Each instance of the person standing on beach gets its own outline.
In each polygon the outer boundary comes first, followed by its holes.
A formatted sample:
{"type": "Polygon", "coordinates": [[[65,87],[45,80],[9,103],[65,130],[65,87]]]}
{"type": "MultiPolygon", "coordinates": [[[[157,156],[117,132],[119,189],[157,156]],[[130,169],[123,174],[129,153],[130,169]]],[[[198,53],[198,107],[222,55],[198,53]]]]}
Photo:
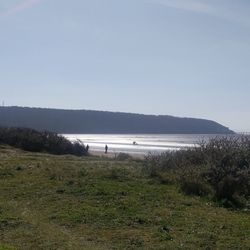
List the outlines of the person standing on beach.
{"type": "Polygon", "coordinates": [[[107,154],[108,150],[108,146],[106,144],[105,149],[105,154],[107,154]]]}

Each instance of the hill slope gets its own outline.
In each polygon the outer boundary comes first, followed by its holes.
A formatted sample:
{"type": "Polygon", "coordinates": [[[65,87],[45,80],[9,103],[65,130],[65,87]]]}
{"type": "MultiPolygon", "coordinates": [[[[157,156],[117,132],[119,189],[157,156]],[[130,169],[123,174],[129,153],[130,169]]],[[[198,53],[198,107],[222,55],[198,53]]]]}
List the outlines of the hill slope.
{"type": "Polygon", "coordinates": [[[118,161],[113,159],[89,157],[81,158],[70,156],[58,156],[29,153],[14,149],[0,147],[0,245],[0,249],[34,249],[38,250],[59,249],[102,249],[155,249],[159,250],[170,249],[249,249],[250,239],[250,213],[246,211],[231,211],[220,207],[202,198],[182,195],[176,185],[163,184],[147,176],[143,162],[133,160],[127,161],[118,161]]]}
{"type": "Polygon", "coordinates": [[[226,127],[213,121],[203,119],[185,118],[181,118],[170,116],[164,116],[146,115],[126,113],[119,113],[98,111],[80,110],[68,110],[18,107],[0,107],[0,126],[9,127],[26,127],[38,130],[47,130],[59,133],[71,133],[75,134],[80,133],[131,133],[174,134],[228,134],[233,132],[226,127]]]}

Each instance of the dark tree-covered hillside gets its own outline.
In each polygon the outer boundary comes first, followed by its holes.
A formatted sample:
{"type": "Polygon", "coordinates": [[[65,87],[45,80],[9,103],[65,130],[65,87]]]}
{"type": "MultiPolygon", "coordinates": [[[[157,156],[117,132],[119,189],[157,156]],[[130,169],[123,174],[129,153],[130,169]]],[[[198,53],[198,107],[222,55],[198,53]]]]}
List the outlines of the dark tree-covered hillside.
{"type": "Polygon", "coordinates": [[[98,111],[80,110],[68,110],[19,107],[0,107],[0,126],[5,127],[23,127],[30,128],[42,131],[46,130],[58,133],[70,133],[74,134],[81,133],[113,133],[129,134],[127,133],[164,134],[228,134],[233,132],[226,127],[213,121],[203,119],[185,118],[181,118],[170,116],[164,116],[146,115],[126,113],[119,113],[98,111]]]}

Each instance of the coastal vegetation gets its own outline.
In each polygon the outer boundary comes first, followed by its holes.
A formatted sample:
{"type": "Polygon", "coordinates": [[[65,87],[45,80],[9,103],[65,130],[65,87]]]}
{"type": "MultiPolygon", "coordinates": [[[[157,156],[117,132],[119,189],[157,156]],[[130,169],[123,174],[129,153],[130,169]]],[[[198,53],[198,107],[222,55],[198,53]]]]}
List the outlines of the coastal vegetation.
{"type": "Polygon", "coordinates": [[[72,143],[64,137],[52,132],[40,132],[32,129],[24,128],[0,128],[0,144],[4,144],[19,148],[27,151],[36,152],[43,152],[60,155],[66,154],[70,154],[74,155],[79,156],[87,155],[87,151],[84,145],[79,141],[72,143]]]}
{"type": "Polygon", "coordinates": [[[240,137],[232,137],[216,138],[212,139],[208,142],[201,142],[199,146],[180,151],[166,152],[160,155],[149,155],[146,160],[146,168],[149,174],[154,178],[159,179],[163,182],[176,183],[184,193],[189,194],[208,197],[224,206],[237,208],[244,207],[250,208],[250,136],[242,136],[240,137]]]}
{"type": "Polygon", "coordinates": [[[145,161],[122,157],[122,160],[100,157],[79,157],[67,155],[60,156],[43,153],[36,153],[24,151],[6,146],[0,146],[0,250],[16,249],[158,249],[248,249],[250,245],[250,214],[248,210],[234,210],[225,208],[205,197],[184,195],[177,184],[162,182],[148,175],[145,171],[145,161]]]}
{"type": "MultiPolygon", "coordinates": [[[[144,159],[136,159],[126,154],[121,153],[112,157],[100,157],[83,154],[84,145],[79,145],[81,150],[53,151],[55,145],[68,145],[68,141],[62,137],[52,133],[23,129],[1,129],[0,138],[0,250],[29,249],[158,249],[249,249],[250,244],[249,179],[250,137],[214,139],[195,148],[156,155],[149,155],[144,159]]],[[[69,148],[76,144],[70,144],[69,148]]]]}

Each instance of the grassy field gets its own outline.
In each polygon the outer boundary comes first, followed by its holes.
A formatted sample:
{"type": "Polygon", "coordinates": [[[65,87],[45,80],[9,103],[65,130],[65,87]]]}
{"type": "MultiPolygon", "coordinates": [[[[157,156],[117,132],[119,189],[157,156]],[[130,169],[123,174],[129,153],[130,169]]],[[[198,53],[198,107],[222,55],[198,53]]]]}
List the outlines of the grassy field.
{"type": "Polygon", "coordinates": [[[93,157],[56,156],[45,154],[29,153],[3,146],[0,150],[0,250],[9,249],[250,249],[250,212],[245,210],[238,211],[225,209],[203,198],[182,195],[177,186],[161,183],[147,176],[143,170],[144,166],[143,161],[135,160],[118,161],[113,159],[93,157]]]}

